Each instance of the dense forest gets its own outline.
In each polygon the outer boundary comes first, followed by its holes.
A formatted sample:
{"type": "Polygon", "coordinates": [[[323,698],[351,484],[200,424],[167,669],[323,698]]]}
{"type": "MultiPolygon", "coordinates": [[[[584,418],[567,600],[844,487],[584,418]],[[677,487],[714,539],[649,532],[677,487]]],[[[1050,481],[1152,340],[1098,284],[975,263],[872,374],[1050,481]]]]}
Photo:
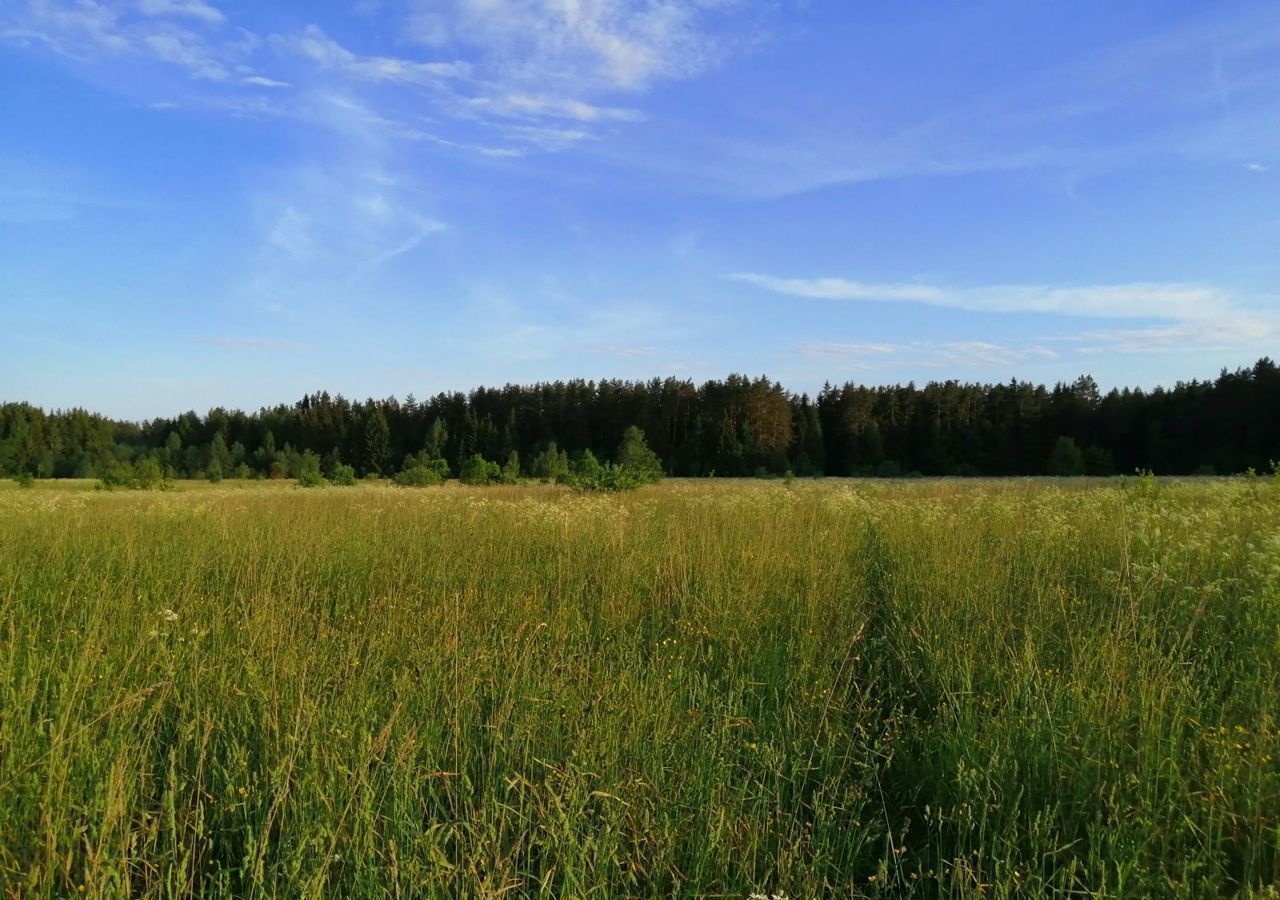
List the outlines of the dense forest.
{"type": "Polygon", "coordinates": [[[639,426],[668,474],[677,476],[812,475],[1103,475],[1148,470],[1158,474],[1225,474],[1267,469],[1280,454],[1280,369],[1266,358],[1249,368],[1222,372],[1216,380],[1183,382],[1172,388],[1112,390],[1104,395],[1088,375],[1050,388],[1023,382],[968,384],[952,381],[894,386],[826,385],[816,397],[792,393],[767,378],[730,377],[701,384],[672,378],[643,382],[578,380],[440,394],[422,402],[414,398],[355,401],[323,392],[252,414],[220,408],[139,423],[115,421],[80,409],[46,412],[23,402],[0,405],[0,474],[45,477],[99,477],[112,466],[153,460],[172,477],[296,477],[308,460],[319,458],[326,473],[348,464],[360,475],[396,473],[414,458],[443,458],[453,472],[475,455],[516,464],[526,476],[535,474],[536,460],[579,457],[587,451],[609,460],[628,426],[639,426]]]}

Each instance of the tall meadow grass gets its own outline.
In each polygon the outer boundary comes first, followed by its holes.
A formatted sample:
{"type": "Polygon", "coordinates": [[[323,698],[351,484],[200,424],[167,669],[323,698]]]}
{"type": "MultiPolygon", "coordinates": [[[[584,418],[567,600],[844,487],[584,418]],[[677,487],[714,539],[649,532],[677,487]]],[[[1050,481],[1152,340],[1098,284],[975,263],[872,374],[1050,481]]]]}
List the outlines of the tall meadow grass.
{"type": "Polygon", "coordinates": [[[1262,895],[1280,876],[1280,490],[1259,480],[1158,483],[1148,480],[1075,485],[1049,482],[669,482],[628,495],[580,495],[549,487],[312,489],[227,483],[159,493],[0,487],[0,890],[5,896],[454,897],[780,896],[973,897],[1262,895]]]}

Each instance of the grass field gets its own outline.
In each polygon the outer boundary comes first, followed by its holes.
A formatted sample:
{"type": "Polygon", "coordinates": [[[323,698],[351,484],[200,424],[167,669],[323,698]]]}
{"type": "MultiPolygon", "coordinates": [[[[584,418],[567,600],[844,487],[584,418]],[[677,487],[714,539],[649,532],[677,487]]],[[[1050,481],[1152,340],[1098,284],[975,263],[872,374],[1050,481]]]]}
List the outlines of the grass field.
{"type": "Polygon", "coordinates": [[[0,890],[5,896],[452,897],[771,896],[806,897],[1273,896],[1280,864],[1280,488],[1266,481],[1128,482],[669,482],[628,495],[580,495],[549,487],[397,489],[379,485],[309,490],[274,484],[185,485],[172,492],[97,492],[78,485],[0,486],[0,890]]]}

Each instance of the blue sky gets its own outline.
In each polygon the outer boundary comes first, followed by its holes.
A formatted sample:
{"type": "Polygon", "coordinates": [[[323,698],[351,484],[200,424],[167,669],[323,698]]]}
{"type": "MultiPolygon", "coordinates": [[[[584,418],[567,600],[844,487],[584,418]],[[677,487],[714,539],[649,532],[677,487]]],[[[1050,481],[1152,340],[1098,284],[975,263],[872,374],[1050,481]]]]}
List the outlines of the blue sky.
{"type": "Polygon", "coordinates": [[[221,405],[255,408],[323,389],[363,398],[569,377],[709,377],[765,373],[800,391],[827,381],[1068,380],[1089,371],[1104,385],[1171,383],[1250,363],[1280,346],[1280,6],[1275,2],[1011,2],[863,3],[846,0],[298,0],[0,0],[0,397],[138,418],[221,405]]]}

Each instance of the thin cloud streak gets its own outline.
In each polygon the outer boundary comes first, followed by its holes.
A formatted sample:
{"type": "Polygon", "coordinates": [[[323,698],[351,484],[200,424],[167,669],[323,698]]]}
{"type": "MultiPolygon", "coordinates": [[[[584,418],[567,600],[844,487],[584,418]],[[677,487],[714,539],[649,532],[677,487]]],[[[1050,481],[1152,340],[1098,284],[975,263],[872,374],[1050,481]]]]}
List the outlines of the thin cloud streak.
{"type": "Polygon", "coordinates": [[[1002,368],[1019,363],[1057,360],[1061,355],[1056,351],[1038,344],[1014,347],[983,341],[956,341],[942,342],[917,341],[906,343],[817,342],[800,345],[793,351],[799,355],[834,361],[845,370],[867,371],[882,368],[919,367],[933,368],[962,367],[1002,368]]]}
{"type": "Polygon", "coordinates": [[[210,337],[197,339],[196,343],[204,345],[227,349],[250,349],[298,352],[318,349],[318,345],[307,342],[289,340],[257,338],[210,337]]]}
{"type": "MultiPolygon", "coordinates": [[[[1205,285],[1142,283],[1072,286],[1004,285],[970,288],[953,288],[922,284],[878,284],[838,278],[783,278],[753,273],[734,273],[725,278],[779,295],[811,300],[840,302],[911,303],[989,314],[1048,314],[1085,319],[1122,319],[1153,320],[1162,324],[1143,327],[1090,329],[1076,334],[1047,336],[1017,349],[980,341],[939,343],[941,363],[964,364],[977,361],[996,366],[1026,360],[1058,358],[1059,352],[1043,345],[1049,343],[1066,344],[1085,354],[1237,351],[1251,348],[1264,352],[1280,339],[1280,316],[1274,298],[1245,298],[1205,285]]],[[[800,345],[795,352],[806,356],[843,358],[869,368],[868,358],[913,352],[924,346],[828,341],[800,345]]],[[[910,363],[928,364],[912,355],[910,363]]]]}
{"type": "Polygon", "coordinates": [[[137,7],[143,14],[154,16],[169,16],[190,18],[212,25],[219,25],[225,21],[225,15],[219,10],[201,0],[139,0],[137,7]]]}
{"type": "Polygon", "coordinates": [[[839,278],[785,278],[755,273],[729,273],[725,278],[778,294],[807,299],[838,301],[915,302],[946,308],[999,313],[1047,313],[1084,317],[1115,318],[1149,318],[1191,320],[1215,319],[1233,310],[1233,299],[1219,289],[1198,285],[1137,282],[1125,284],[1069,286],[1037,285],[995,285],[973,288],[954,288],[912,283],[879,284],[839,278]]]}

